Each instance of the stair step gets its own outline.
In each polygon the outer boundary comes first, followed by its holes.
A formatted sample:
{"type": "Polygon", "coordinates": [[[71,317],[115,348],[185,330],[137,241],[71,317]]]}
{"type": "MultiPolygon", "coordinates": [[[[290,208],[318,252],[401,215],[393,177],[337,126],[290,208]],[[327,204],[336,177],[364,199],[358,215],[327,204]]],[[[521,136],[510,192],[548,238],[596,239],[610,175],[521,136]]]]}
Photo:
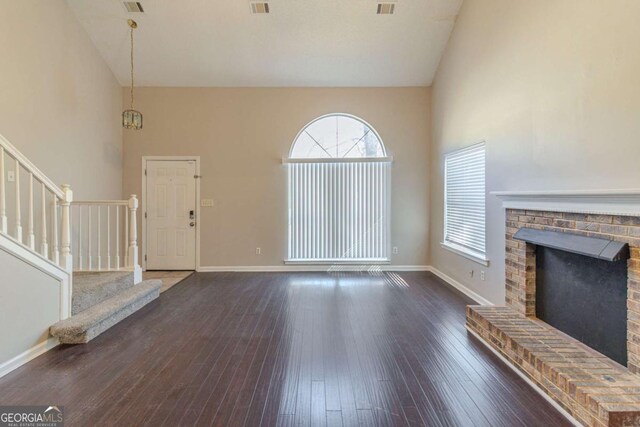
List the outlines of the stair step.
{"type": "Polygon", "coordinates": [[[97,304],[82,312],[55,324],[50,327],[50,334],[58,338],[62,344],[73,344],[86,343],[158,297],[162,282],[156,279],[144,281],[119,293],[111,298],[97,304]]]}
{"type": "Polygon", "coordinates": [[[72,314],[77,314],[82,312],[93,306],[111,298],[123,290],[134,287],[134,276],[132,272],[124,272],[73,272],[73,281],[72,314]]]}

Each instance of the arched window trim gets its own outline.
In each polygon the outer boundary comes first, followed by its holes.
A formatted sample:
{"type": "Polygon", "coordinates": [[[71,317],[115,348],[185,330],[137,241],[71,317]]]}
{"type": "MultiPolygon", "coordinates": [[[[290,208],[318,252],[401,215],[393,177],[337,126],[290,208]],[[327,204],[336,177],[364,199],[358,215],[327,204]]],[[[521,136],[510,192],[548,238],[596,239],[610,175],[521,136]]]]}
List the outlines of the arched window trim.
{"type": "Polygon", "coordinates": [[[387,161],[391,160],[387,153],[386,147],[377,130],[366,121],[359,117],[348,113],[327,113],[312,120],[300,129],[290,146],[288,157],[285,162],[331,162],[376,161],[387,161]],[[292,157],[293,152],[296,145],[302,135],[310,126],[319,121],[331,117],[346,117],[357,121],[368,127],[377,139],[380,145],[383,155],[378,157],[333,157],[329,158],[321,157],[292,157]]]}
{"type": "Polygon", "coordinates": [[[311,121],[299,131],[291,146],[288,158],[282,159],[287,168],[288,204],[288,249],[284,264],[387,264],[391,262],[391,166],[393,159],[389,157],[291,157],[302,134],[317,121],[331,117],[345,117],[355,120],[370,129],[379,144],[375,154],[387,156],[386,147],[376,130],[365,121],[353,115],[342,113],[334,113],[321,116],[311,121]]]}

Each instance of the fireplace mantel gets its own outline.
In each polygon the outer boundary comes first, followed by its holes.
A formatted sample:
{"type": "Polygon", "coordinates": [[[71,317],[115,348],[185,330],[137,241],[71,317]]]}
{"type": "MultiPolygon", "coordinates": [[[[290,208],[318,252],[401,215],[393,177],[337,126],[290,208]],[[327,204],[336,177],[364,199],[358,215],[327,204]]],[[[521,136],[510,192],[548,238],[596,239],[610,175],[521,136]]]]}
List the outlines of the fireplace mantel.
{"type": "Polygon", "coordinates": [[[631,216],[640,216],[640,189],[618,189],[616,190],[579,190],[557,191],[496,191],[489,193],[502,200],[503,207],[509,209],[523,209],[543,211],[565,212],[595,214],[631,216]]]}

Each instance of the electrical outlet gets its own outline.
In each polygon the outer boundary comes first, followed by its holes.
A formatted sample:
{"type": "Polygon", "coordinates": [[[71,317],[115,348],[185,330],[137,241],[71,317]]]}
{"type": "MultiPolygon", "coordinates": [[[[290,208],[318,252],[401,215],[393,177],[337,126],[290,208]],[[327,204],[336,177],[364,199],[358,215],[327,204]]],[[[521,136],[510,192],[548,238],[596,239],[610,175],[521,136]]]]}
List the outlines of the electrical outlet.
{"type": "Polygon", "coordinates": [[[15,171],[8,171],[7,174],[7,181],[10,182],[15,182],[15,171]]]}
{"type": "Polygon", "coordinates": [[[392,253],[394,254],[398,254],[398,247],[393,247],[392,249],[392,253]]]}
{"type": "Polygon", "coordinates": [[[483,269],[480,274],[480,277],[482,281],[485,281],[485,272],[483,269]]]}
{"type": "Polygon", "coordinates": [[[256,255],[261,255],[261,249],[260,247],[256,247],[255,252],[256,255]]]}

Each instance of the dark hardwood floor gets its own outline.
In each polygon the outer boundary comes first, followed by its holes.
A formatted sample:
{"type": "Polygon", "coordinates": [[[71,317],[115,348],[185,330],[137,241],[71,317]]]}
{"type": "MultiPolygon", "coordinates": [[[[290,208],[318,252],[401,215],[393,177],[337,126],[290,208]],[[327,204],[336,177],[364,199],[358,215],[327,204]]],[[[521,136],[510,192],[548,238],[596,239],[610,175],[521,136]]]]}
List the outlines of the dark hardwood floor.
{"type": "Polygon", "coordinates": [[[353,273],[198,273],[161,295],[159,299],[86,345],[60,346],[0,379],[0,404],[65,405],[66,425],[233,426],[382,425],[473,426],[559,426],[570,424],[552,407],[465,330],[465,305],[472,302],[437,280],[432,274],[418,273],[357,274],[353,273]]]}

